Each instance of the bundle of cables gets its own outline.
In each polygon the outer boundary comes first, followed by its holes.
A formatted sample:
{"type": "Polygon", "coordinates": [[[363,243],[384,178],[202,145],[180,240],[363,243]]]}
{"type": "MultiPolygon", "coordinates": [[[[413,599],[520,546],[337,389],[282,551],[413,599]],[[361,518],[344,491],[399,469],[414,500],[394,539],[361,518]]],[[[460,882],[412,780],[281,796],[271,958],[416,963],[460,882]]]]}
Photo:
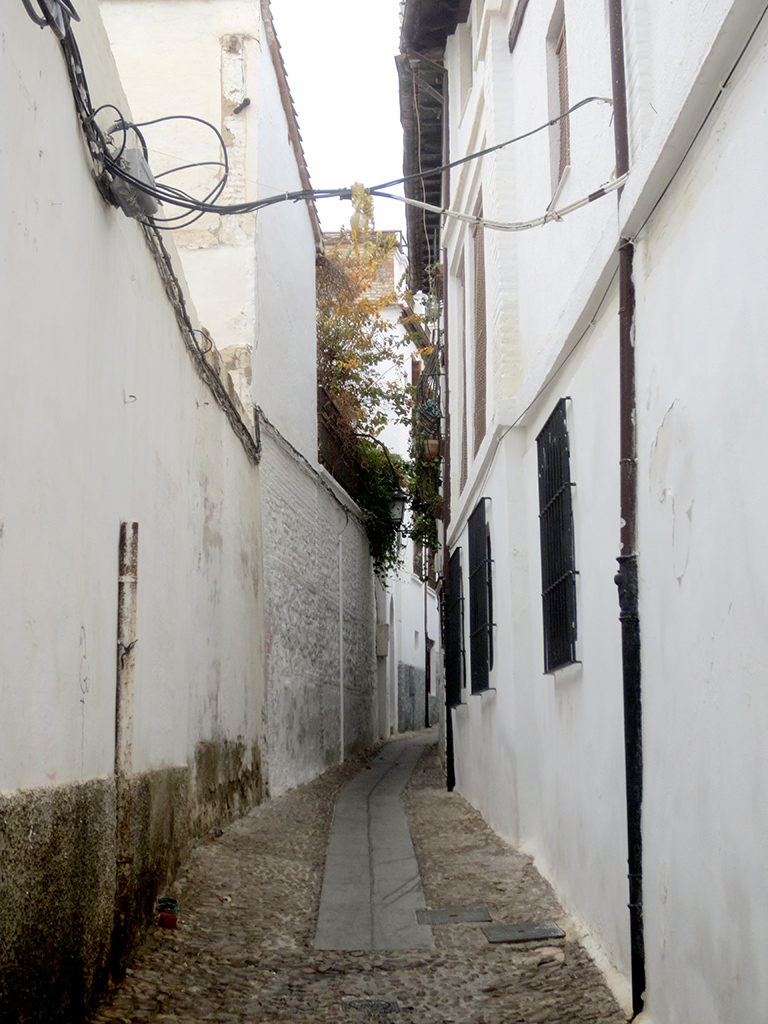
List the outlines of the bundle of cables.
{"type": "MultiPolygon", "coordinates": [[[[87,139],[95,169],[98,187],[107,200],[123,209],[127,215],[150,223],[159,230],[176,230],[190,226],[207,213],[222,216],[244,214],[287,201],[299,202],[326,198],[353,199],[353,191],[350,187],[335,189],[305,189],[280,193],[254,201],[231,204],[218,203],[229,177],[229,162],[225,143],[220,131],[204,119],[190,115],[175,115],[142,122],[130,122],[113,103],[93,108],[82,59],[70,23],[80,20],[71,0],[20,0],[30,18],[41,27],[50,27],[59,38],[67,67],[76,108],[87,139]],[[141,128],[172,120],[189,121],[204,125],[217,136],[222,159],[183,164],[153,176],[149,168],[149,151],[141,128]],[[222,174],[201,199],[160,180],[178,172],[206,166],[220,167],[222,174]],[[95,119],[104,110],[112,110],[118,117],[108,129],[102,129],[95,119]],[[176,216],[156,217],[159,203],[182,210],[176,216]],[[137,138],[140,148],[128,144],[129,132],[137,138]],[[119,143],[115,143],[114,136],[119,133],[119,143]]],[[[385,190],[413,179],[436,175],[471,160],[475,160],[545,130],[590,103],[612,103],[606,97],[592,96],[579,101],[563,114],[523,134],[457,160],[366,189],[367,195],[396,199],[410,205],[448,217],[502,231],[521,231],[556,220],[621,187],[627,176],[609,181],[593,192],[558,210],[549,209],[541,216],[521,222],[501,222],[438,207],[412,198],[395,195],[385,190]]]]}

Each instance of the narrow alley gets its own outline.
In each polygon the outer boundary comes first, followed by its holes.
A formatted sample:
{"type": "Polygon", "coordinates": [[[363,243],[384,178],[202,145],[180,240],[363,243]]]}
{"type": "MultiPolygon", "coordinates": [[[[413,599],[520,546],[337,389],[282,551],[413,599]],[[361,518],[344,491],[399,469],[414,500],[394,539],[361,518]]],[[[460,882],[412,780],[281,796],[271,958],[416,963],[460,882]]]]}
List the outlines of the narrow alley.
{"type": "MultiPolygon", "coordinates": [[[[529,858],[505,844],[459,794],[446,792],[433,730],[391,741],[369,760],[355,758],[273,801],[266,802],[199,846],[173,889],[180,905],[177,931],[154,927],[135,952],[125,980],[105,998],[90,1024],[161,1022],[235,1024],[365,1021],[445,1024],[617,1024],[625,1020],[595,966],[574,936],[572,925],[529,858]],[[376,918],[375,874],[380,850],[403,839],[384,819],[394,821],[403,806],[421,878],[424,902],[428,910],[474,910],[474,921],[418,925],[413,908],[419,885],[403,886],[412,927],[405,941],[392,930],[356,931],[362,949],[344,949],[346,926],[334,933],[333,912],[316,938],[317,923],[332,901],[325,862],[358,853],[358,869],[367,872],[366,859],[371,860],[371,888],[357,887],[376,918]],[[562,929],[566,936],[512,944],[490,942],[483,932],[493,924],[546,923],[562,929]],[[331,845],[341,817],[342,829],[359,849],[331,845]],[[334,820],[336,795],[344,793],[334,820]],[[377,809],[371,796],[374,790],[381,795],[377,809]],[[360,809],[368,841],[359,829],[360,809]],[[395,792],[403,783],[402,805],[395,792]]],[[[355,883],[355,865],[348,859],[344,869],[355,883]]],[[[361,925],[350,917],[349,934],[361,925]]]]}

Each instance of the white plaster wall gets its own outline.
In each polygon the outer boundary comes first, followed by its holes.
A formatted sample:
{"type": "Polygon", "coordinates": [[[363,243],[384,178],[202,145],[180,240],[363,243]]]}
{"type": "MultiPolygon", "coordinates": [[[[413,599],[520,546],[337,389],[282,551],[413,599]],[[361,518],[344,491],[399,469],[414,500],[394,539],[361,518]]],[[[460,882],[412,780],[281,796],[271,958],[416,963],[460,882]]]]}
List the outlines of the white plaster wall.
{"type": "MultiPolygon", "coordinates": [[[[260,211],[257,217],[256,252],[257,282],[257,310],[256,343],[253,360],[253,399],[285,437],[313,464],[317,466],[317,414],[315,260],[315,242],[306,202],[278,204],[260,211]]],[[[274,69],[262,30],[259,67],[259,198],[302,189],[296,158],[290,142],[274,69]]]]}
{"type": "MultiPolygon", "coordinates": [[[[136,648],[134,770],[188,762],[201,739],[225,738],[259,741],[263,695],[258,472],[194,369],[139,226],[100,199],[93,182],[75,116],[65,65],[53,34],[36,29],[18,3],[5,11],[2,28],[0,155],[5,175],[4,201],[0,207],[0,301],[4,373],[0,381],[0,617],[4,623],[0,640],[0,790],[110,776],[114,767],[118,539],[121,518],[139,521],[138,644],[136,648]]],[[[95,102],[124,102],[94,0],[80,0],[77,34],[95,102]]]]}
{"type": "MultiPolygon", "coordinates": [[[[611,289],[617,238],[640,231],[636,261],[641,600],[643,658],[645,790],[643,817],[649,1022],[761,1020],[767,995],[758,952],[765,946],[766,892],[758,864],[765,837],[762,737],[767,712],[758,681],[763,651],[765,490],[759,472],[761,386],[765,373],[761,333],[766,311],[759,176],[765,144],[766,28],[762,27],[677,181],[647,221],[763,10],[759,3],[737,0],[690,5],[629,3],[626,34],[634,165],[616,220],[616,200],[606,199],[563,223],[516,237],[514,259],[504,264],[504,242],[487,249],[490,310],[501,308],[494,289],[518,288],[521,374],[517,391],[498,364],[517,342],[498,317],[491,342],[497,425],[479,453],[463,496],[454,488],[450,540],[466,545],[465,519],[480,496],[488,495],[495,551],[499,551],[499,518],[509,531],[496,562],[494,601],[513,628],[497,643],[509,680],[493,669],[495,692],[472,698],[454,712],[459,787],[499,831],[529,848],[587,934],[602,963],[628,978],[627,884],[618,607],[613,579],[618,543],[617,301],[611,289]],[[558,396],[572,397],[570,418],[577,543],[580,669],[542,677],[535,436],[558,396]]],[[[571,102],[590,92],[609,94],[604,4],[567,1],[571,102]]],[[[511,64],[518,116],[510,135],[541,122],[541,41],[552,10],[531,4],[511,64]]],[[[479,83],[485,94],[452,117],[452,156],[495,138],[507,67],[491,77],[493,24],[488,22],[489,47],[479,83]]],[[[514,148],[514,159],[484,164],[482,188],[502,208],[532,191],[547,156],[543,139],[514,148]]],[[[592,173],[612,158],[608,107],[594,107],[591,127],[572,151],[592,173]]],[[[455,287],[448,302],[454,460],[461,415],[455,287]]],[[[462,231],[450,226],[445,235],[455,271],[462,231]]],[[[476,186],[468,171],[459,202],[476,186]]],[[[446,55],[454,71],[456,53],[451,39],[446,55]]]]}
{"type": "MultiPolygon", "coordinates": [[[[142,121],[181,113],[208,120],[221,132],[227,145],[230,164],[230,180],[218,203],[225,204],[257,199],[259,0],[213,0],[204,4],[181,0],[100,0],[100,5],[134,117],[142,121]],[[252,104],[236,116],[232,109],[247,96],[252,104]]],[[[189,228],[172,233],[181,250],[183,267],[202,322],[212,334],[219,351],[233,345],[253,346],[256,323],[254,248],[255,214],[223,218],[208,214],[189,228]]],[[[144,128],[154,173],[198,161],[222,160],[219,142],[209,128],[187,121],[172,121],[144,128]]],[[[202,199],[219,178],[220,168],[196,168],[161,179],[163,183],[182,188],[202,199]]],[[[165,206],[158,216],[175,216],[181,211],[165,206]]]]}
{"type": "Polygon", "coordinates": [[[627,63],[634,128],[632,140],[634,158],[638,159],[649,132],[673,121],[677,116],[689,90],[729,12],[735,8],[753,9],[756,19],[760,6],[752,0],[702,0],[694,5],[670,2],[655,4],[646,0],[636,0],[628,5],[625,34],[632,45],[627,63]]]}
{"type": "MultiPolygon", "coordinates": [[[[489,336],[489,378],[495,398],[514,396],[581,284],[582,273],[605,229],[616,223],[615,200],[607,198],[541,228],[519,233],[486,232],[486,269],[489,336]]],[[[571,163],[555,196],[552,187],[549,131],[544,131],[482,160],[470,162],[451,172],[451,207],[473,215],[480,188],[486,217],[506,221],[521,221],[543,214],[554,200],[555,209],[583,197],[611,178],[615,165],[611,104],[591,103],[570,116],[571,163]]],[[[458,99],[451,121],[451,154],[453,159],[512,138],[547,122],[551,118],[546,42],[555,3],[530,5],[512,56],[507,45],[512,10],[486,13],[487,32],[480,37],[472,92],[460,115],[458,99]]],[[[569,96],[571,105],[589,96],[611,97],[610,54],[604,5],[588,0],[569,0],[564,9],[568,30],[569,96]]],[[[455,273],[461,248],[468,245],[470,227],[449,219],[445,233],[451,269],[455,273]]],[[[460,35],[469,31],[465,24],[448,40],[446,51],[450,96],[458,97],[460,35]]]]}
{"type": "MultiPolygon", "coordinates": [[[[491,498],[487,508],[494,556],[494,659],[489,692],[473,696],[468,688],[454,715],[458,788],[500,833],[530,852],[568,909],[598,943],[609,963],[623,972],[629,970],[621,658],[615,576],[618,547],[618,420],[616,295],[610,297],[595,328],[537,404],[524,426],[513,429],[504,439],[476,495],[491,498]],[[578,665],[544,676],[536,437],[559,397],[572,396],[568,408],[577,570],[578,665]]],[[[466,603],[465,640],[468,676],[470,668],[467,530],[463,528],[455,543],[461,543],[466,603]]]]}
{"type": "Polygon", "coordinates": [[[686,165],[639,239],[636,266],[639,299],[637,315],[641,588],[645,759],[644,833],[645,907],[649,1020],[704,1023],[763,1020],[768,991],[762,953],[768,942],[768,892],[765,877],[768,701],[765,696],[767,543],[764,522],[768,491],[763,466],[766,360],[765,209],[761,202],[763,154],[768,146],[765,112],[768,34],[763,26],[729,86],[727,96],[697,142],[686,165]]]}

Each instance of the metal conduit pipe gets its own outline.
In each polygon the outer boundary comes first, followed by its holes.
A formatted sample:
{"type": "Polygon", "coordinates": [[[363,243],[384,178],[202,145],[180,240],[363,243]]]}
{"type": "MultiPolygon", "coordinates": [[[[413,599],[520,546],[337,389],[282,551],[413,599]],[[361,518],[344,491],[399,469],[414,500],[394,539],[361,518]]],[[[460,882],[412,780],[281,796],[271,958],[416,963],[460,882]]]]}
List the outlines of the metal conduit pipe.
{"type": "MultiPolygon", "coordinates": [[[[633,1020],[642,1010],[646,982],[643,907],[642,820],[643,774],[641,664],[638,588],[636,407],[635,382],[635,296],[633,278],[634,246],[630,240],[622,239],[619,246],[619,284],[620,300],[619,323],[620,405],[620,503],[621,515],[619,568],[615,580],[618,590],[621,621],[628,856],[630,946],[633,1020]]],[[[616,166],[617,177],[629,170],[629,144],[623,26],[622,0],[609,0],[609,15],[616,166]]]]}

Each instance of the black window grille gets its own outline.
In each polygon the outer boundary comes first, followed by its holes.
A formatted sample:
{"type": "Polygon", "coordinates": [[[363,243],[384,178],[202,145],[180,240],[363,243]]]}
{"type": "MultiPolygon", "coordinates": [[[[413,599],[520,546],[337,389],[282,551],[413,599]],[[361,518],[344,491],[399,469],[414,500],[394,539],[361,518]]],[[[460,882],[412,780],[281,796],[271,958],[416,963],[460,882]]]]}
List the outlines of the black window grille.
{"type": "Polygon", "coordinates": [[[461,691],[464,684],[464,602],[462,572],[461,549],[457,548],[452,554],[449,562],[448,587],[445,610],[445,658],[446,698],[448,706],[455,706],[461,702],[461,691]]]}
{"type": "Polygon", "coordinates": [[[576,639],[577,633],[574,535],[569,444],[566,411],[566,399],[560,399],[537,439],[539,490],[544,650],[545,671],[549,672],[576,661],[576,639]]]}
{"type": "Polygon", "coordinates": [[[483,497],[470,516],[468,526],[470,610],[470,645],[471,687],[473,694],[489,688],[489,672],[493,666],[492,576],[492,565],[490,533],[486,519],[486,503],[489,499],[483,497]]]}

